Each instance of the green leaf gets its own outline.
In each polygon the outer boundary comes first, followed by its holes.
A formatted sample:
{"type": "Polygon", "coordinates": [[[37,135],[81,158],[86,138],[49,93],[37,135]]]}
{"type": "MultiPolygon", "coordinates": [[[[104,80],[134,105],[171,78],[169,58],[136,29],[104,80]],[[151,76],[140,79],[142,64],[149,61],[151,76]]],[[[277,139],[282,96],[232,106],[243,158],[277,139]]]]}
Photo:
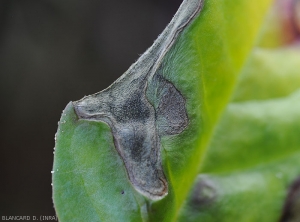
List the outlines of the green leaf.
{"type": "Polygon", "coordinates": [[[74,112],[73,106],[69,103],[62,115],[57,135],[55,154],[55,160],[53,170],[53,186],[55,207],[61,221],[118,221],[122,218],[132,221],[139,221],[142,217],[141,213],[144,207],[143,201],[132,188],[127,178],[123,163],[114,148],[112,135],[108,126],[102,123],[92,123],[79,120],[74,112]]]}
{"type": "MultiPolygon", "coordinates": [[[[300,173],[299,151],[300,143],[300,52],[293,41],[286,42],[281,27],[278,23],[280,16],[276,11],[278,6],[269,0],[251,1],[242,0],[233,2],[227,1],[206,0],[200,13],[187,24],[179,34],[172,45],[155,44],[119,80],[106,90],[73,103],[69,103],[62,115],[57,135],[53,169],[53,198],[59,221],[278,221],[290,186],[300,173]],[[128,129],[138,122],[139,113],[132,114],[130,107],[118,105],[122,101],[112,95],[114,91],[120,92],[124,88],[129,89],[127,94],[116,93],[119,97],[133,96],[137,93],[139,98],[145,96],[156,114],[155,123],[156,131],[149,126],[145,133],[156,132],[159,144],[158,155],[154,167],[148,169],[144,160],[131,167],[132,160],[122,144],[123,121],[128,129]],[[93,105],[97,104],[97,109],[112,112],[102,104],[113,99],[117,103],[112,106],[121,115],[122,119],[109,121],[104,118],[99,120],[99,112],[93,105]],[[164,174],[159,174],[159,178],[165,176],[167,183],[167,193],[153,195],[156,177],[151,177],[151,172],[160,172],[160,163],[164,174]],[[183,131],[176,128],[176,120],[183,124],[185,108],[189,122],[183,131]],[[139,82],[144,73],[153,73],[147,74],[146,91],[141,90],[143,82],[139,82]],[[154,178],[144,184],[137,182],[146,178],[154,178]],[[180,113],[181,119],[176,119],[173,112],[180,113]],[[80,115],[82,106],[86,107],[84,115],[80,115]],[[97,115],[91,117],[86,115],[97,111],[97,115]],[[140,74],[137,70],[144,70],[140,74]]],[[[168,30],[157,41],[168,42],[168,30]]],[[[189,0],[184,3],[195,4],[196,0],[189,0]]],[[[185,16],[192,11],[183,11],[185,16]]]]}

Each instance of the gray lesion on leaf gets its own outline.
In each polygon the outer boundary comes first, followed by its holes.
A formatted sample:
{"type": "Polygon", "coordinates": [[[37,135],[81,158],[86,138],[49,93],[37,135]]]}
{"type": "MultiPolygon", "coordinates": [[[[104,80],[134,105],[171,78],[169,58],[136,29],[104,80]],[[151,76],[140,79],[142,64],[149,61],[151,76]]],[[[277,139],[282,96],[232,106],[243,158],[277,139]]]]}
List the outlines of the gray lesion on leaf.
{"type": "Polygon", "coordinates": [[[161,147],[159,138],[164,135],[172,135],[181,133],[188,124],[188,117],[186,111],[184,96],[180,92],[172,83],[163,77],[163,71],[162,62],[165,55],[175,41],[182,29],[187,26],[202,8],[202,0],[185,0],[171,22],[164,31],[149,49],[141,56],[139,60],[130,67],[128,71],[109,87],[101,92],[91,95],[73,103],[76,113],[80,119],[105,122],[110,126],[113,135],[115,147],[123,160],[130,180],[136,190],[151,199],[155,200],[163,198],[168,192],[168,184],[162,168],[160,152],[161,147]]]}
{"type": "Polygon", "coordinates": [[[154,105],[156,112],[156,118],[158,129],[160,135],[173,135],[181,133],[188,124],[188,119],[185,107],[185,100],[183,96],[170,81],[164,79],[161,73],[163,71],[158,70],[151,81],[152,84],[155,89],[154,91],[155,98],[154,105]]]}

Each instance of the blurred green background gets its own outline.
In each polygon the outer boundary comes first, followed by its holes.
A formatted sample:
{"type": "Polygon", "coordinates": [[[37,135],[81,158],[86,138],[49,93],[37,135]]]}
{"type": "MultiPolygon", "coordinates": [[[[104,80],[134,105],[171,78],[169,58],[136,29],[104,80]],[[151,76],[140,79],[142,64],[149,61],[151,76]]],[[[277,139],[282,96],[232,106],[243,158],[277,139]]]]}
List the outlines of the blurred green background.
{"type": "Polygon", "coordinates": [[[23,215],[28,216],[55,215],[52,200],[51,173],[53,158],[54,136],[61,113],[68,102],[80,99],[85,95],[97,92],[105,88],[123,73],[152,43],[171,19],[182,0],[69,0],[1,0],[0,5],[0,69],[1,123],[0,143],[1,151],[0,172],[0,216],[23,215]]]}

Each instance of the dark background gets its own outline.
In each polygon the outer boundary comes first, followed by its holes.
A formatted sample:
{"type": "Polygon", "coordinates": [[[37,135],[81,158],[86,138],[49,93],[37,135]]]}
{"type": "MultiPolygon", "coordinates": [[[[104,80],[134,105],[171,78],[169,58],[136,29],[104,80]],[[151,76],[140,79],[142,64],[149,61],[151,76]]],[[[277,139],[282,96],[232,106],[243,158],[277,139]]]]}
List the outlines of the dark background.
{"type": "Polygon", "coordinates": [[[73,101],[106,88],[126,70],[152,43],[171,19],[182,1],[180,0],[12,0],[0,0],[0,110],[0,155],[1,159],[0,164],[0,216],[24,216],[55,215],[52,200],[51,174],[53,159],[54,135],[57,129],[57,123],[64,108],[69,101],[73,101]]]}

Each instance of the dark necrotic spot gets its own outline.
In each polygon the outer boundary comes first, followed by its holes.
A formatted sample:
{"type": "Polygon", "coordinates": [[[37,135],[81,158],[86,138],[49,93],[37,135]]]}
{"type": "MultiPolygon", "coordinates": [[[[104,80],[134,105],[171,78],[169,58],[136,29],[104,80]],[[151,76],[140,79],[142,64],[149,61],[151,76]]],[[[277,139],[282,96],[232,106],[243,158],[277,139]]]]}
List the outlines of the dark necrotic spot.
{"type": "Polygon", "coordinates": [[[197,209],[202,208],[209,205],[216,199],[217,195],[216,189],[213,184],[209,179],[205,178],[199,178],[195,185],[193,190],[192,193],[190,204],[194,209],[197,209]]]}
{"type": "Polygon", "coordinates": [[[139,128],[138,126],[133,124],[130,127],[121,129],[120,132],[120,143],[123,148],[124,149],[128,152],[129,152],[131,158],[136,162],[140,162],[143,158],[144,154],[147,150],[145,146],[145,135],[146,137],[144,130],[139,128]]]}
{"type": "Polygon", "coordinates": [[[185,104],[185,100],[181,93],[178,91],[172,83],[162,77],[160,73],[158,72],[153,79],[156,85],[156,97],[157,101],[156,116],[158,128],[161,135],[172,135],[181,133],[188,124],[188,119],[185,104]]]}
{"type": "Polygon", "coordinates": [[[142,159],[143,148],[144,149],[145,149],[144,144],[144,135],[138,132],[134,134],[132,138],[131,149],[130,148],[132,158],[136,161],[141,161],[142,159]]]}
{"type": "Polygon", "coordinates": [[[289,189],[287,197],[283,208],[282,215],[279,221],[282,222],[296,222],[300,221],[300,177],[298,177],[292,184],[289,189]]]}
{"type": "Polygon", "coordinates": [[[115,104],[110,106],[110,108],[111,112],[117,121],[121,123],[130,121],[143,122],[150,117],[150,111],[148,105],[145,100],[146,99],[142,99],[142,95],[138,93],[133,93],[130,97],[125,100],[120,104],[115,104]]]}

